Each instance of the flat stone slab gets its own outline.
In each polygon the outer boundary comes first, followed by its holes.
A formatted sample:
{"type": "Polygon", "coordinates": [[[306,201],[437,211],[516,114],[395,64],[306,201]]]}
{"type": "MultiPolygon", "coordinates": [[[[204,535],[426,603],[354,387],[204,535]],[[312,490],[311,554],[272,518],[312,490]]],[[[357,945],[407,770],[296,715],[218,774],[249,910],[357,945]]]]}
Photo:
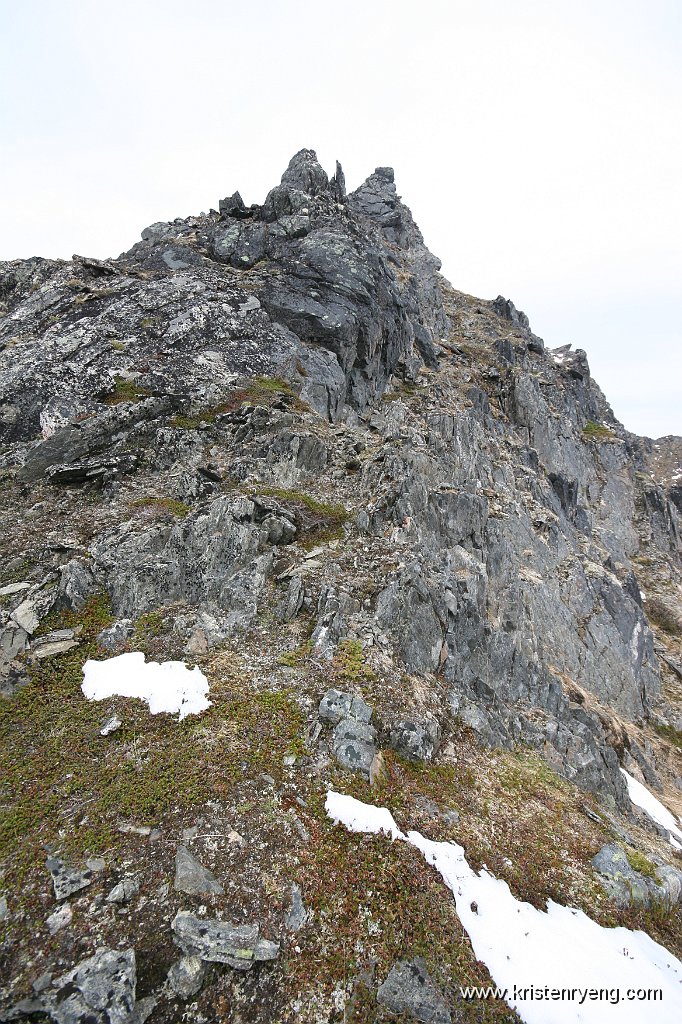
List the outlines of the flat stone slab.
{"type": "Polygon", "coordinates": [[[179,911],[171,925],[174,935],[174,940],[186,955],[197,956],[203,961],[224,963],[239,970],[249,970],[257,961],[267,961],[275,959],[279,955],[280,944],[259,938],[259,924],[234,925],[230,923],[214,920],[200,919],[187,912],[179,911]]]}
{"type": "Polygon", "coordinates": [[[58,901],[65,899],[91,884],[93,877],[93,871],[88,868],[80,870],[66,864],[60,857],[49,857],[46,862],[47,867],[51,874],[55,896],[58,901]]]}

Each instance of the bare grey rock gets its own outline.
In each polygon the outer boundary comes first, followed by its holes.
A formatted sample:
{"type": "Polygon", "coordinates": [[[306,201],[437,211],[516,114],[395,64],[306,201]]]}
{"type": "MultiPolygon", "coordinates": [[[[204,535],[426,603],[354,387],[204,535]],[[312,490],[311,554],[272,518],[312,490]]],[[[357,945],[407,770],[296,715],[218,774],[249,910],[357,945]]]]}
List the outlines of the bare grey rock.
{"type": "Polygon", "coordinates": [[[130,902],[139,893],[141,882],[140,876],[134,875],[125,878],[113,887],[107,896],[107,902],[111,903],[124,904],[130,902]]]}
{"type": "Polygon", "coordinates": [[[206,975],[206,963],[197,956],[185,956],[173,964],[168,973],[167,980],[171,990],[178,997],[184,1000],[189,999],[200,991],[206,975]]]}
{"type": "Polygon", "coordinates": [[[35,1002],[36,1008],[47,1014],[57,1024],[138,1024],[144,1016],[136,1012],[136,967],[134,950],[116,951],[100,948],[93,956],[82,961],[76,968],[52,982],[51,987],[41,992],[35,1002]]]}
{"type": "Polygon", "coordinates": [[[342,767],[361,772],[368,779],[372,782],[376,769],[378,752],[376,745],[377,734],[375,729],[370,725],[349,717],[341,720],[335,728],[332,739],[332,746],[335,758],[342,767]]]}
{"type": "Polygon", "coordinates": [[[437,721],[426,719],[419,722],[408,720],[402,720],[390,730],[390,746],[400,754],[410,760],[418,762],[432,759],[437,751],[440,738],[440,730],[437,721]]]}
{"type": "Polygon", "coordinates": [[[97,639],[98,645],[111,652],[120,651],[134,632],[134,626],[131,619],[119,619],[110,626],[104,629],[98,634],[97,639]]]}
{"type": "Polygon", "coordinates": [[[211,872],[200,864],[185,846],[178,846],[176,853],[175,864],[176,872],[174,886],[176,890],[193,895],[213,894],[221,896],[224,892],[224,888],[211,872]]]}
{"type": "Polygon", "coordinates": [[[31,643],[30,650],[31,656],[41,660],[67,652],[79,646],[79,642],[72,629],[61,629],[44,634],[37,638],[31,643]]]}
{"type": "Polygon", "coordinates": [[[299,884],[292,884],[291,891],[291,905],[285,919],[285,926],[289,931],[296,932],[300,930],[307,922],[309,915],[304,904],[301,890],[299,884]]]}
{"type": "Polygon", "coordinates": [[[410,1018],[425,1024],[451,1024],[452,1018],[442,995],[432,980],[422,959],[399,961],[391,970],[388,976],[377,992],[377,1001],[394,1014],[407,1014],[410,1018]]]}

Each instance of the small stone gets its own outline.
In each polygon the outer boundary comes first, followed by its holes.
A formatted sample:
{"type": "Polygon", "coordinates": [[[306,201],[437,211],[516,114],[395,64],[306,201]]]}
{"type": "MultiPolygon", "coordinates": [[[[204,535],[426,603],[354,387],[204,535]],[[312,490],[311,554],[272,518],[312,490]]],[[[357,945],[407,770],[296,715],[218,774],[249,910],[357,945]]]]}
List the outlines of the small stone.
{"type": "Polygon", "coordinates": [[[106,865],[104,858],[98,857],[93,857],[86,860],[86,866],[90,871],[95,872],[99,872],[105,869],[106,865]]]}
{"type": "Polygon", "coordinates": [[[429,760],[433,757],[437,750],[440,734],[439,725],[433,720],[427,719],[420,722],[405,720],[399,722],[390,732],[390,744],[400,755],[414,762],[429,760]]]}
{"type": "Polygon", "coordinates": [[[50,988],[52,980],[52,972],[45,972],[38,977],[32,984],[33,991],[38,995],[50,988]]]}
{"type": "Polygon", "coordinates": [[[134,834],[142,836],[150,836],[152,832],[152,828],[149,826],[138,826],[128,823],[119,823],[118,828],[119,831],[125,834],[134,834]]]}
{"type": "Polygon", "coordinates": [[[121,882],[114,886],[106,898],[108,903],[127,903],[135,897],[139,891],[141,882],[139,876],[131,876],[123,879],[121,882]]]}
{"type": "Polygon", "coordinates": [[[27,582],[20,582],[18,583],[9,584],[0,588],[0,597],[13,595],[24,591],[30,589],[31,584],[27,582]]]}
{"type": "Polygon", "coordinates": [[[60,930],[70,924],[73,917],[73,913],[71,908],[67,902],[61,906],[45,920],[51,935],[55,935],[60,930]]]}
{"type": "Polygon", "coordinates": [[[121,719],[115,713],[106,720],[99,731],[101,736],[105,737],[115,732],[122,727],[123,723],[121,719]]]}
{"type": "Polygon", "coordinates": [[[0,922],[3,922],[9,919],[9,912],[7,899],[4,895],[0,899],[0,922]]]}
{"type": "Polygon", "coordinates": [[[334,725],[338,724],[342,718],[349,716],[353,698],[351,694],[333,689],[329,689],[324,695],[319,705],[318,714],[320,720],[329,724],[334,725]]]}
{"type": "Polygon", "coordinates": [[[112,626],[108,627],[100,632],[97,637],[97,641],[100,647],[110,651],[117,651],[121,649],[132,635],[134,631],[134,626],[132,620],[128,619],[122,619],[115,622],[112,626]]]}
{"type": "Polygon", "coordinates": [[[333,753],[337,761],[342,767],[361,772],[371,782],[376,772],[377,752],[375,747],[376,731],[372,726],[351,718],[344,718],[335,728],[332,740],[333,753]]]}
{"type": "Polygon", "coordinates": [[[177,891],[181,891],[193,895],[200,895],[207,894],[224,895],[224,889],[222,885],[208,869],[204,868],[185,846],[178,846],[176,853],[176,873],[174,886],[177,891]]]}
{"type": "Polygon", "coordinates": [[[206,964],[197,956],[185,956],[171,966],[167,978],[169,986],[175,995],[182,999],[188,999],[200,992],[206,973],[206,964]]]}
{"type": "Polygon", "coordinates": [[[285,919],[285,926],[289,931],[296,932],[300,930],[305,924],[308,918],[308,913],[303,902],[301,890],[299,885],[294,883],[291,887],[291,907],[285,919]]]}
{"type": "Polygon", "coordinates": [[[184,653],[192,658],[199,657],[207,653],[209,647],[207,638],[204,630],[199,627],[194,630],[184,648],[184,653]]]}

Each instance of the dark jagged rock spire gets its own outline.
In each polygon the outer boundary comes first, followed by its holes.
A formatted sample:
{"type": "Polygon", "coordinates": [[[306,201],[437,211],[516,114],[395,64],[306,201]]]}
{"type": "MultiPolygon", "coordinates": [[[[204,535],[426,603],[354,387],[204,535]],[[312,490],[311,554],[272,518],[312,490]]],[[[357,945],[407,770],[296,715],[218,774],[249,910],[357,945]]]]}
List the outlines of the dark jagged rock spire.
{"type": "Polygon", "coordinates": [[[319,163],[315,151],[310,149],[303,149],[294,155],[281,179],[282,184],[299,190],[313,196],[329,190],[329,180],[326,173],[319,163]]]}

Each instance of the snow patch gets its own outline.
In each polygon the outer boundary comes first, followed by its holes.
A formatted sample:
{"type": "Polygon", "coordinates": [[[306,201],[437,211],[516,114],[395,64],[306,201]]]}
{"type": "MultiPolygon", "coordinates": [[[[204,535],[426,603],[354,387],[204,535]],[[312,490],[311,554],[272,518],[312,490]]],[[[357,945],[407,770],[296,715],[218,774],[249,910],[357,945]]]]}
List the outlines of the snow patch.
{"type": "Polygon", "coordinates": [[[336,823],[341,823],[350,831],[360,833],[385,833],[393,839],[405,840],[407,838],[398,828],[389,810],[366,804],[350,796],[328,791],[325,804],[327,815],[336,823]]]}
{"type": "Polygon", "coordinates": [[[83,667],[84,680],[81,688],[85,697],[90,700],[100,700],[115,696],[139,698],[147,702],[151,714],[166,713],[179,713],[179,721],[191,714],[197,714],[207,709],[212,704],[207,698],[209,687],[207,679],[198,667],[189,670],[183,662],[175,661],[146,663],[143,652],[133,652],[119,655],[103,661],[87,660],[83,667]]]}
{"type": "Polygon", "coordinates": [[[603,928],[580,911],[549,901],[546,913],[514,898],[507,884],[483,870],[478,874],[469,867],[462,847],[454,843],[430,841],[414,830],[402,835],[389,811],[330,791],[325,799],[328,816],[353,831],[387,832],[393,839],[404,840],[417,849],[439,872],[455,898],[458,916],[470,937],[475,956],[485,963],[497,987],[507,989],[507,1002],[527,1024],[601,1024],[606,1021],[639,1024],[650,1016],[652,1004],[627,998],[627,990],[654,989],[663,991],[655,1003],[655,1019],[662,1024],[672,1024],[682,1018],[682,963],[643,932],[620,928],[603,928]],[[550,1001],[536,993],[546,987],[575,993],[563,999],[550,1001]],[[604,995],[598,1000],[589,990],[600,990],[604,995]],[[529,989],[525,996],[518,994],[520,989],[529,989]]]}
{"type": "Polygon", "coordinates": [[[677,842],[670,841],[678,850],[682,841],[682,831],[679,823],[672,814],[645,786],[621,768],[621,772],[625,777],[630,798],[633,803],[648,813],[651,818],[670,832],[677,842]]]}

